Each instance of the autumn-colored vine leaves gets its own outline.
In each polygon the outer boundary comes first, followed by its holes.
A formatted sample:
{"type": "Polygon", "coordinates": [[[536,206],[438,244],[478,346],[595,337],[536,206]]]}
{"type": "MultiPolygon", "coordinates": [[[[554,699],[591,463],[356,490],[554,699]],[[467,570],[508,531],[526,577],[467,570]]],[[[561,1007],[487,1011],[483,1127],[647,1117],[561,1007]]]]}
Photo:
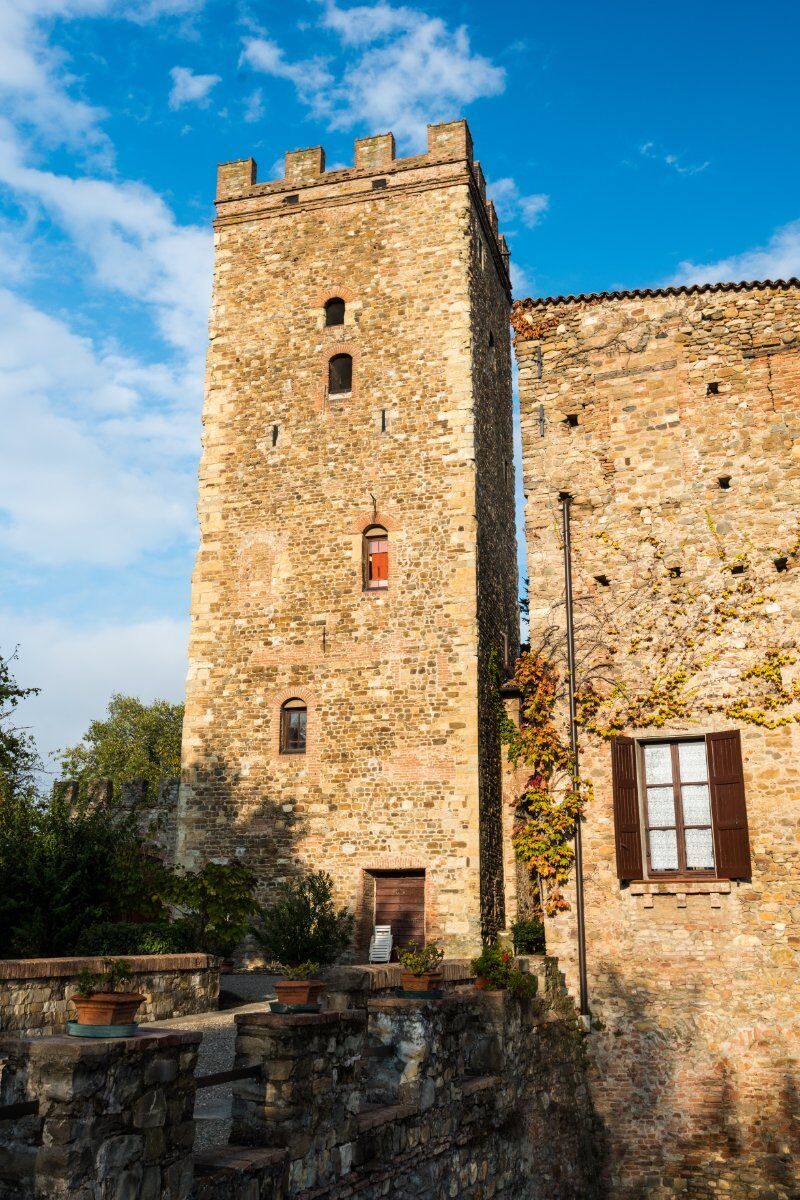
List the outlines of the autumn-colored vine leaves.
{"type": "MultiPolygon", "coordinates": [[[[590,785],[576,780],[571,747],[558,730],[555,720],[558,672],[541,654],[527,652],[518,661],[514,680],[522,692],[520,728],[507,716],[498,690],[497,707],[501,740],[508,748],[508,758],[513,765],[523,762],[531,768],[531,774],[518,804],[518,816],[512,835],[516,855],[542,882],[545,890],[544,909],[551,916],[570,907],[561,890],[568,880],[574,857],[572,843],[576,823],[590,794],[590,785]]],[[[493,659],[493,669],[499,678],[497,666],[493,659]]]]}
{"type": "MultiPolygon", "coordinates": [[[[579,723],[585,733],[606,740],[623,731],[687,723],[702,715],[714,715],[772,730],[799,720],[800,681],[798,648],[773,619],[779,608],[769,590],[766,562],[751,562],[746,554],[728,557],[710,520],[720,574],[706,573],[702,589],[692,585],[671,567],[664,547],[650,535],[637,547],[635,584],[622,595],[617,592],[610,610],[591,598],[583,613],[584,669],[575,689],[579,723]],[[733,653],[738,661],[738,686],[731,690],[730,683],[733,653]]],[[[518,803],[513,839],[516,854],[543,883],[545,912],[551,916],[570,907],[561,891],[572,869],[574,828],[591,796],[591,783],[576,779],[570,743],[556,720],[561,700],[558,670],[545,650],[531,650],[518,659],[514,680],[521,691],[520,728],[508,717],[496,687],[499,731],[512,764],[524,763],[531,773],[518,803]]],[[[630,565],[631,558],[604,533],[598,535],[630,565]]],[[[800,559],[800,536],[786,554],[789,561],[800,559]]],[[[498,656],[493,656],[491,667],[498,687],[501,680],[498,656]]]]}

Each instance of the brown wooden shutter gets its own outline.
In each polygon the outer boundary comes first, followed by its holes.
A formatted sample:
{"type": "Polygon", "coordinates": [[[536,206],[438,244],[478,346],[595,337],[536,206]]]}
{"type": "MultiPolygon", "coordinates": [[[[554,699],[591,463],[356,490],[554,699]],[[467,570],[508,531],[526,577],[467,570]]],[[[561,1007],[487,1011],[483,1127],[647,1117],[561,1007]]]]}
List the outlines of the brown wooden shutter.
{"type": "Polygon", "coordinates": [[[708,753],[710,790],[717,875],[724,878],[751,878],[751,865],[740,737],[739,730],[709,734],[706,738],[708,753]]]}
{"type": "Polygon", "coordinates": [[[613,803],[617,867],[618,878],[625,880],[641,879],[643,874],[640,819],[636,763],[636,745],[633,738],[618,736],[611,740],[613,803]]]}

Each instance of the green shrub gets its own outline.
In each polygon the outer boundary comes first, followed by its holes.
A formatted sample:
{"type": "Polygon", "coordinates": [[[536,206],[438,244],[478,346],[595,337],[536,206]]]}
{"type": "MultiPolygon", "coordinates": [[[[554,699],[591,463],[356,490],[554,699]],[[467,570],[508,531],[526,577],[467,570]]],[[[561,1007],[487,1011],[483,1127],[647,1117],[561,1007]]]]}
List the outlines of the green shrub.
{"type": "Polygon", "coordinates": [[[425,974],[438,972],[441,963],[444,957],[444,950],[440,949],[433,941],[421,947],[413,941],[398,952],[398,959],[402,967],[413,975],[418,976],[425,974]]]}
{"type": "Polygon", "coordinates": [[[103,922],[90,927],[83,932],[77,946],[77,953],[84,955],[117,955],[170,954],[189,952],[198,949],[193,942],[190,929],[182,922],[172,923],[164,921],[137,924],[128,922],[103,922]]]}
{"type": "Polygon", "coordinates": [[[327,967],[350,945],[355,920],[344,907],[337,909],[332,898],[333,880],[326,872],[319,871],[302,878],[289,881],[282,885],[275,903],[262,909],[252,930],[267,960],[285,967],[296,967],[309,961],[327,967]]]}
{"type": "Polygon", "coordinates": [[[521,917],[511,923],[510,927],[515,953],[520,954],[537,954],[545,952],[545,933],[543,921],[536,917],[521,917]]]}
{"type": "Polygon", "coordinates": [[[508,990],[521,999],[530,999],[536,993],[536,978],[528,974],[524,973],[516,966],[512,952],[497,941],[484,948],[479,956],[470,963],[474,975],[486,978],[494,990],[508,990]]]}
{"type": "Polygon", "coordinates": [[[167,915],[161,896],[169,871],[149,856],[146,844],[129,830],[124,815],[108,806],[71,805],[62,794],[44,800],[32,794],[12,794],[0,788],[0,957],[68,956],[75,953],[84,930],[99,923],[136,919],[159,920],[167,915]]]}
{"type": "Polygon", "coordinates": [[[194,949],[226,957],[230,956],[250,929],[251,919],[258,907],[254,896],[255,876],[250,869],[239,863],[225,864],[210,862],[197,871],[176,873],[169,882],[162,897],[181,911],[181,923],[189,930],[194,949]]]}

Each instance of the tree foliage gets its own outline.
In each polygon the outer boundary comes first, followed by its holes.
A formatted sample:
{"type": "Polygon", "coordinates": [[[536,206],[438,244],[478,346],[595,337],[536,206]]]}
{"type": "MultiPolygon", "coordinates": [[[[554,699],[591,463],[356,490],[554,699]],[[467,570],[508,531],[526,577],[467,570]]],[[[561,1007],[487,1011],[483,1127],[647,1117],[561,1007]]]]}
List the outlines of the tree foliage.
{"type": "Polygon", "coordinates": [[[262,910],[254,932],[267,958],[288,967],[310,962],[323,966],[332,964],[348,946],[352,937],[354,920],[345,907],[336,909],[333,899],[333,882],[331,876],[322,870],[284,883],[274,904],[262,910]]]}
{"type": "Polygon", "coordinates": [[[241,863],[223,864],[210,862],[195,872],[178,872],[173,875],[165,894],[167,899],[182,913],[182,921],[189,930],[192,943],[196,949],[227,957],[244,938],[250,928],[250,919],[258,908],[254,897],[255,879],[252,871],[241,863]]]}
{"type": "Polygon", "coordinates": [[[77,746],[65,749],[59,758],[63,776],[84,782],[102,778],[112,779],[116,794],[122,783],[139,778],[146,779],[151,794],[155,794],[160,782],[179,775],[181,740],[184,706],[158,699],[149,705],[134,697],[114,693],[109,703],[106,719],[92,721],[82,740],[77,746]]]}
{"type": "Polygon", "coordinates": [[[165,906],[160,898],[165,882],[166,869],[149,857],[146,845],[126,827],[124,815],[103,805],[93,809],[84,803],[73,806],[67,794],[57,792],[51,799],[38,798],[35,794],[5,791],[0,796],[0,957],[60,956],[73,954],[85,928],[102,921],[156,919],[165,915],[165,906]]]}
{"type": "Polygon", "coordinates": [[[16,652],[5,659],[0,653],[0,796],[9,797],[33,792],[36,782],[36,774],[41,765],[40,758],[32,738],[24,729],[20,729],[14,722],[15,711],[22,700],[38,693],[39,689],[20,687],[12,672],[12,664],[16,656],[16,652]]]}

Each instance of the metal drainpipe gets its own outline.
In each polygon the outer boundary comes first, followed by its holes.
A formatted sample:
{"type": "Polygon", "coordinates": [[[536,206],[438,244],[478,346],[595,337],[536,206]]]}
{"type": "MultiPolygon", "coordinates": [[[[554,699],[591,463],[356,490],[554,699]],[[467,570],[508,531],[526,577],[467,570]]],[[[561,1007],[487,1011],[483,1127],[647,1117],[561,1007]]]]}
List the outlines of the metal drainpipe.
{"type": "MultiPolygon", "coordinates": [[[[570,730],[574,784],[579,782],[579,759],[575,688],[575,661],[570,522],[570,510],[572,495],[568,492],[559,492],[559,499],[562,505],[567,642],[570,730]]],[[[581,822],[579,817],[576,823],[574,836],[579,977],[579,1010],[587,1025],[589,1013],[586,962],[586,951],[581,822]]]]}

